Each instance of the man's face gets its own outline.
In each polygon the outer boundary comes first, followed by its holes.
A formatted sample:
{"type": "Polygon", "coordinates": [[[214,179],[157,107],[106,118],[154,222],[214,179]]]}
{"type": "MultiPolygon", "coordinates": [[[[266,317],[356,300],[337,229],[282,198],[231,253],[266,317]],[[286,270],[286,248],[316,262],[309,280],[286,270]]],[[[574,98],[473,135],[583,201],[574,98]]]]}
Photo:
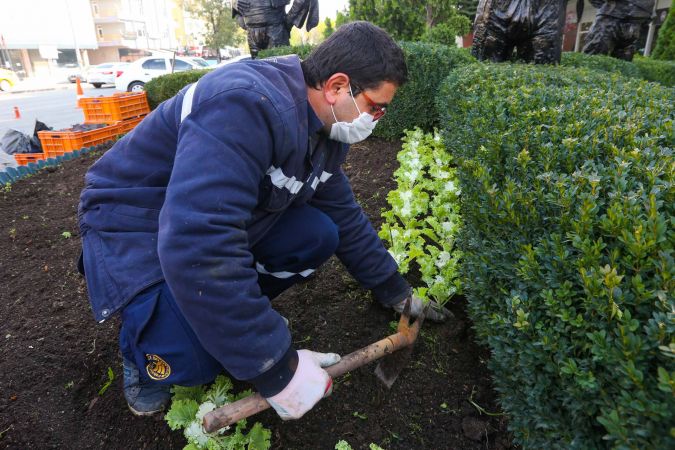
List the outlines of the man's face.
{"type": "MultiPolygon", "coordinates": [[[[351,122],[364,112],[373,115],[377,120],[383,115],[384,111],[391,102],[397,90],[397,86],[393,83],[384,80],[376,89],[367,89],[354,94],[353,100],[350,93],[349,84],[345,87],[340,88],[336,96],[336,101],[333,107],[338,121],[345,122],[351,122]]],[[[352,93],[356,89],[354,85],[351,85],[352,93]]]]}

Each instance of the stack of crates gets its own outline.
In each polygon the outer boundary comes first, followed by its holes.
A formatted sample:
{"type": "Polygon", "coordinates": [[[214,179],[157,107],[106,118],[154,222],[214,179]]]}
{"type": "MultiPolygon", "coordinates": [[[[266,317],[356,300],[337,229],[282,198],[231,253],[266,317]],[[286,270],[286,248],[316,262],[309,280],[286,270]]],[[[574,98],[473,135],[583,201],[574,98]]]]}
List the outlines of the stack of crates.
{"type": "Polygon", "coordinates": [[[144,91],[137,93],[118,93],[108,97],[104,97],[84,98],[80,99],[79,105],[83,110],[85,118],[85,124],[113,124],[128,120],[141,118],[150,112],[146,94],[144,91]]]}
{"type": "Polygon", "coordinates": [[[104,143],[132,130],[150,111],[145,91],[138,93],[119,93],[105,97],[91,97],[81,98],[78,104],[83,110],[86,124],[107,124],[100,128],[83,131],[74,131],[70,129],[55,131],[40,131],[38,134],[44,154],[31,154],[15,155],[18,164],[25,165],[36,160],[25,157],[29,155],[42,155],[41,159],[54,158],[85,147],[95,146],[104,143]]]}

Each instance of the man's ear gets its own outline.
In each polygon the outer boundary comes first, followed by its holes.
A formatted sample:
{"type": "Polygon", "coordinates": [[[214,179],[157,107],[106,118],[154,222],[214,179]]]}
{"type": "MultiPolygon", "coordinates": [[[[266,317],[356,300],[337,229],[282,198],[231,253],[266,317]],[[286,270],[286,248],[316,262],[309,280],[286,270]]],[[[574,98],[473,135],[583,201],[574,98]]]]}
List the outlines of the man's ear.
{"type": "Polygon", "coordinates": [[[349,92],[349,76],[343,73],[335,73],[324,83],[323,88],[324,95],[326,99],[329,104],[334,105],[337,101],[338,97],[345,92],[349,92]]]}

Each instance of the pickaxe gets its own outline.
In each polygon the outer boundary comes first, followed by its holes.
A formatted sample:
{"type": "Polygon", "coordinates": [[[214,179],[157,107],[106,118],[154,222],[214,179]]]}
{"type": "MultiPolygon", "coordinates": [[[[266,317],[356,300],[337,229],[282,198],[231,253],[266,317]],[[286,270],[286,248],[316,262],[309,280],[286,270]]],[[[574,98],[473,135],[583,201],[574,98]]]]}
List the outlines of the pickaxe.
{"type": "MultiPolygon", "coordinates": [[[[410,298],[409,298],[399,321],[396,333],[345,356],[336,364],[325,369],[328,374],[334,378],[381,358],[375,371],[376,376],[389,388],[391,387],[406,364],[410,357],[421,326],[424,320],[428,305],[411,326],[410,319],[410,298]]],[[[265,410],[271,406],[259,393],[250,396],[216,409],[206,414],[203,419],[203,425],[206,433],[212,433],[222,428],[265,410]]]]}

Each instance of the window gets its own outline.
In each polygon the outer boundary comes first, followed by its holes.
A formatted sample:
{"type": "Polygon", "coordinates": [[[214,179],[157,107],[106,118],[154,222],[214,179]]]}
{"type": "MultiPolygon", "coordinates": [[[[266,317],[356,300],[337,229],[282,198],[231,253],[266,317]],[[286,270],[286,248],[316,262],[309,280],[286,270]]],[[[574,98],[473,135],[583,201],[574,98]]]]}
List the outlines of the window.
{"type": "Polygon", "coordinates": [[[149,59],[142,64],[142,68],[144,69],[151,70],[166,70],[166,66],[165,61],[164,59],[149,59]]]}
{"type": "Polygon", "coordinates": [[[207,61],[202,58],[196,57],[192,57],[191,60],[199,66],[204,67],[209,67],[209,65],[207,61]]]}
{"type": "Polygon", "coordinates": [[[98,26],[97,29],[97,34],[99,38],[103,38],[103,31],[102,27],[98,26]]]}
{"type": "Polygon", "coordinates": [[[188,63],[184,61],[176,59],[175,62],[174,67],[174,71],[179,72],[177,71],[182,71],[191,70],[193,67],[188,63]]]}

